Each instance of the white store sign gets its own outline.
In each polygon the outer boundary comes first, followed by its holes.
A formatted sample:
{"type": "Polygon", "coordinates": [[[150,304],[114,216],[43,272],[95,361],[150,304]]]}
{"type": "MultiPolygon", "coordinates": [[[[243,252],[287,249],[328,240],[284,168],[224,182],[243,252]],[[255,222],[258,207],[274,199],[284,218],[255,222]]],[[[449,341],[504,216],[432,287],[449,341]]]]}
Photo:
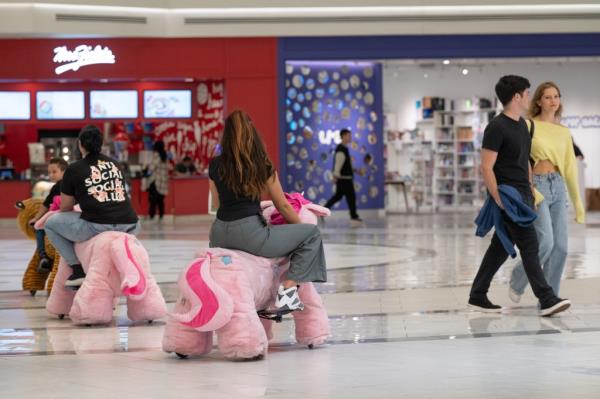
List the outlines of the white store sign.
{"type": "Polygon", "coordinates": [[[75,71],[79,70],[80,67],[89,65],[100,64],[115,64],[115,57],[112,51],[107,47],[102,47],[100,44],[93,47],[89,45],[79,45],[74,50],[70,50],[65,46],[61,46],[54,49],[55,54],[53,59],[54,63],[63,64],[55,68],[55,73],[59,75],[70,70],[75,71]]]}

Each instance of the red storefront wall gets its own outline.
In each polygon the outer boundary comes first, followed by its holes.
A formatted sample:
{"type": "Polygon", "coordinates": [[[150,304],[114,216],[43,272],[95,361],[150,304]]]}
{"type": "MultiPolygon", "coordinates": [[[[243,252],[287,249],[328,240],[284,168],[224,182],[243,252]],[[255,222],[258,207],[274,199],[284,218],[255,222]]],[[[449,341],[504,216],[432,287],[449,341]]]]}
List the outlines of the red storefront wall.
{"type": "MultiPolygon", "coordinates": [[[[63,90],[99,88],[161,88],[186,86],[182,79],[225,79],[226,112],[239,108],[249,113],[262,134],[273,162],[277,165],[279,142],[277,124],[276,57],[276,38],[223,38],[209,39],[193,38],[171,39],[12,39],[0,40],[0,90],[31,90],[33,103],[35,90],[63,90]],[[58,76],[54,73],[53,49],[59,46],[66,46],[71,49],[81,44],[108,46],[116,57],[116,63],[85,66],[76,71],[70,71],[58,76]],[[110,83],[102,84],[99,79],[108,79],[110,83]],[[58,83],[58,79],[69,80],[63,84],[58,83]]],[[[61,122],[44,122],[33,120],[25,122],[5,122],[5,140],[8,153],[19,171],[29,166],[27,143],[37,141],[37,130],[41,128],[78,128],[91,121],[61,122]]],[[[196,185],[188,182],[172,190],[179,193],[179,198],[173,197],[169,202],[185,204],[171,208],[175,214],[207,213],[207,185],[205,180],[199,179],[196,185]],[[200,198],[198,207],[191,206],[184,198],[200,198]]],[[[0,194],[0,217],[14,217],[13,204],[2,200],[10,196],[0,194]]],[[[137,210],[143,213],[146,202],[140,199],[137,210]]],[[[0,191],[11,190],[10,186],[0,183],[0,191]]]]}

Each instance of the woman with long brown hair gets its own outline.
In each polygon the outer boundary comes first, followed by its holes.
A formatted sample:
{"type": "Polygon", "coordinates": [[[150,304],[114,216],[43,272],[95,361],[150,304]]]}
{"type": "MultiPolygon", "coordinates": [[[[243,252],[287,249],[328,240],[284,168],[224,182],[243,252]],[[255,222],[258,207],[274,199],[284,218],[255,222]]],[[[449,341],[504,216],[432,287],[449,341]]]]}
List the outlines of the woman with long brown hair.
{"type": "Polygon", "coordinates": [[[285,198],[277,173],[267,154],[263,143],[249,116],[242,111],[236,110],[226,118],[221,142],[222,152],[209,164],[209,184],[213,200],[218,206],[217,217],[210,230],[210,246],[240,250],[259,256],[270,257],[290,256],[290,266],[285,279],[279,287],[275,306],[282,310],[303,310],[303,305],[298,297],[297,288],[300,282],[326,282],[326,265],[321,236],[317,226],[301,223],[299,217],[285,198]],[[260,200],[263,194],[268,194],[275,206],[288,223],[287,225],[269,226],[261,215],[260,200]]]}
{"type": "MultiPolygon", "coordinates": [[[[566,261],[568,241],[568,231],[567,190],[575,209],[577,223],[584,223],[585,211],[580,197],[578,183],[578,170],[571,133],[568,128],[560,124],[562,111],[561,94],[557,85],[552,82],[544,82],[536,90],[529,108],[530,130],[532,134],[531,155],[534,187],[537,191],[536,195],[541,201],[537,206],[537,218],[534,223],[539,243],[539,258],[543,268],[544,276],[556,295],[559,295],[560,282],[566,261]]],[[[513,270],[510,282],[509,296],[514,302],[518,302],[528,282],[521,262],[513,270]]]]}

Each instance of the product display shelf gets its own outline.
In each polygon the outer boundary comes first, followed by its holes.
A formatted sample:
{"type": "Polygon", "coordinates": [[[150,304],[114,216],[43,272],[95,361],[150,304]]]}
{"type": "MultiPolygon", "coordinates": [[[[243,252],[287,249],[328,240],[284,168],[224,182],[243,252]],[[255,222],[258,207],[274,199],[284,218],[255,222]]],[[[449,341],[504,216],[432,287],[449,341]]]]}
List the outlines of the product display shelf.
{"type": "MultiPolygon", "coordinates": [[[[433,112],[434,136],[434,147],[433,200],[435,209],[470,209],[481,204],[483,197],[482,181],[479,169],[481,140],[485,126],[496,110],[489,108],[482,109],[442,110],[433,112]]],[[[455,100],[459,105],[465,103],[460,100],[455,100]]]]}
{"type": "Polygon", "coordinates": [[[413,184],[411,190],[417,212],[423,209],[427,209],[433,211],[435,206],[433,194],[434,178],[433,180],[434,166],[434,159],[433,150],[434,140],[433,119],[426,119],[416,122],[416,133],[415,142],[410,159],[413,166],[412,174],[413,184]]]}

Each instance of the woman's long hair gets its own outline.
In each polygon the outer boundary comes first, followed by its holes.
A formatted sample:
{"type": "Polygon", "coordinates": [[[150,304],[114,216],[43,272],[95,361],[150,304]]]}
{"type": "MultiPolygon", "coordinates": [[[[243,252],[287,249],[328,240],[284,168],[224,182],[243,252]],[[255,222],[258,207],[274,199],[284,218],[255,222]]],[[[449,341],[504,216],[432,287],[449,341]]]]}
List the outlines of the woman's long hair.
{"type": "MultiPolygon", "coordinates": [[[[539,85],[536,90],[532,99],[531,100],[528,112],[530,118],[534,118],[540,115],[542,111],[541,106],[538,104],[543,96],[545,91],[550,88],[556,89],[561,99],[562,97],[559,87],[553,82],[548,81],[539,85]]],[[[562,100],[558,109],[555,114],[555,119],[559,122],[563,111],[562,100]]]]}
{"type": "Polygon", "coordinates": [[[249,197],[255,200],[259,200],[267,182],[276,173],[273,165],[267,154],[262,140],[250,118],[244,111],[236,110],[226,118],[221,142],[222,152],[218,172],[220,177],[228,188],[239,197],[249,197]]]}
{"type": "Polygon", "coordinates": [[[162,162],[166,162],[167,160],[167,155],[164,142],[159,140],[154,143],[153,147],[153,151],[157,152],[162,162]]]}

